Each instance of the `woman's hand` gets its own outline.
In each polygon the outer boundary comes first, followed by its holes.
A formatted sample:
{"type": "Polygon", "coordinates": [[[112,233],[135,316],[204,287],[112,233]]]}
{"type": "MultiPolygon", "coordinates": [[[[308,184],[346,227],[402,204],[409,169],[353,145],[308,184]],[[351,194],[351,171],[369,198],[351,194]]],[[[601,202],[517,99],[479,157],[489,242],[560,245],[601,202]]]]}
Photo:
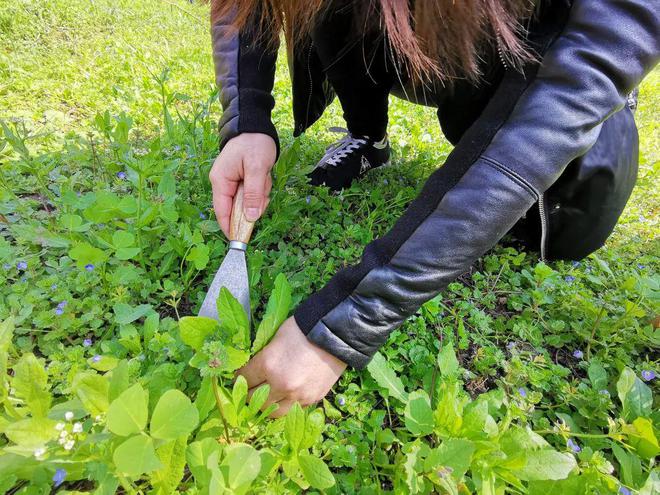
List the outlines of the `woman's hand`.
{"type": "Polygon", "coordinates": [[[312,404],[322,399],[328,392],[346,368],[346,364],[308,340],[292,317],[284,322],[270,343],[259,352],[242,368],[237,373],[245,377],[251,391],[265,383],[270,384],[270,395],[264,407],[277,402],[279,407],[271,416],[278,417],[285,415],[294,403],[298,402],[303,406],[312,404]]]}
{"type": "Polygon", "coordinates": [[[268,203],[268,198],[272,185],[270,172],[275,162],[277,153],[275,141],[269,135],[256,133],[243,133],[229,140],[215,161],[209,174],[213,193],[213,205],[217,219],[223,232],[229,238],[229,229],[233,200],[239,184],[244,183],[244,211],[246,218],[250,221],[256,221],[263,213],[268,203]]]}

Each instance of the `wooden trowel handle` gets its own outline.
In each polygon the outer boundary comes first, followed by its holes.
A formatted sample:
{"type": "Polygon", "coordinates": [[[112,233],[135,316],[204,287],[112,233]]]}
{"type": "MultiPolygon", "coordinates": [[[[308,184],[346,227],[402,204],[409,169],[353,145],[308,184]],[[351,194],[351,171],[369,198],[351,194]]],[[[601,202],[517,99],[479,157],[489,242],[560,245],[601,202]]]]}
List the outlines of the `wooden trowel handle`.
{"type": "Polygon", "coordinates": [[[242,182],[238,187],[233,203],[230,225],[230,241],[238,241],[248,245],[254,226],[254,222],[248,221],[244,213],[243,198],[244,188],[242,182]]]}

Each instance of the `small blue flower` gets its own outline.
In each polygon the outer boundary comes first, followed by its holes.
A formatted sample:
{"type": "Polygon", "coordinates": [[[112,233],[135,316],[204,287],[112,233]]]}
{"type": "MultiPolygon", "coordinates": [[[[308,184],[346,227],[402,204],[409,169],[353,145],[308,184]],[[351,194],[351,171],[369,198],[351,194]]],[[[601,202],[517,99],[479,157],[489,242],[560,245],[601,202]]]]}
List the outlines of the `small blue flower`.
{"type": "Polygon", "coordinates": [[[575,277],[570,275],[569,275],[565,277],[565,281],[569,283],[573,283],[571,282],[575,281],[575,277]]]}
{"type": "Polygon", "coordinates": [[[526,398],[527,396],[527,392],[523,387],[519,387],[521,388],[518,388],[518,392],[521,397],[526,398]]]}
{"type": "Polygon", "coordinates": [[[575,357],[577,359],[582,359],[584,356],[583,352],[580,350],[575,350],[573,353],[573,357],[575,357]]]}
{"type": "Polygon", "coordinates": [[[119,173],[118,171],[116,175],[118,179],[122,180],[126,179],[126,173],[124,171],[120,171],[119,173]]]}
{"type": "Polygon", "coordinates": [[[137,359],[140,361],[144,361],[146,358],[147,357],[143,354],[141,354],[137,356],[137,359]]]}
{"type": "Polygon", "coordinates": [[[618,493],[621,495],[631,495],[631,491],[627,488],[623,486],[622,485],[619,489],[618,493]]]}
{"type": "Polygon", "coordinates": [[[311,196],[307,195],[305,200],[307,204],[310,204],[311,200],[311,196]]]}
{"type": "Polygon", "coordinates": [[[599,394],[606,396],[609,396],[610,395],[608,390],[604,389],[600,389],[602,390],[599,390],[599,394]]]}
{"type": "Polygon", "coordinates": [[[515,342],[508,342],[506,346],[507,349],[509,350],[513,350],[515,347],[515,342]]]}
{"type": "Polygon", "coordinates": [[[166,354],[169,353],[169,347],[165,347],[162,350],[164,351],[162,352],[166,354]]]}
{"type": "Polygon", "coordinates": [[[12,265],[11,265],[8,263],[4,263],[3,265],[3,269],[5,270],[9,270],[10,269],[12,265]]]}
{"type": "Polygon", "coordinates": [[[26,270],[28,266],[27,262],[25,261],[19,261],[16,266],[18,270],[26,270]]]}
{"type": "Polygon", "coordinates": [[[56,315],[60,316],[61,315],[65,312],[64,311],[62,308],[57,307],[54,311],[56,315]]]}
{"type": "Polygon", "coordinates": [[[645,265],[641,264],[637,264],[637,268],[640,270],[644,270],[646,267],[645,265]]]}
{"type": "Polygon", "coordinates": [[[53,476],[52,480],[56,488],[58,487],[65,481],[67,473],[64,469],[57,469],[54,475],[53,476]]]}
{"type": "Polygon", "coordinates": [[[87,338],[83,340],[83,345],[84,347],[88,347],[92,346],[92,339],[88,338],[87,338]]]}
{"type": "Polygon", "coordinates": [[[346,402],[346,399],[342,396],[340,396],[337,401],[338,405],[342,407],[345,406],[346,402]]]}
{"type": "Polygon", "coordinates": [[[650,370],[644,370],[641,372],[641,376],[644,381],[651,381],[656,378],[656,374],[654,371],[650,370]]]}
{"type": "Polygon", "coordinates": [[[51,290],[56,290],[58,286],[56,285],[58,284],[53,283],[51,286],[51,290]]]}
{"type": "Polygon", "coordinates": [[[199,218],[203,220],[205,220],[207,217],[205,213],[204,212],[200,212],[199,214],[199,218]]]}
{"type": "Polygon", "coordinates": [[[64,300],[59,303],[58,303],[57,307],[58,309],[62,309],[67,306],[68,302],[69,301],[64,300]]]}
{"type": "Polygon", "coordinates": [[[93,363],[97,363],[102,359],[100,355],[96,355],[92,357],[92,361],[93,363]]]}
{"type": "Polygon", "coordinates": [[[85,265],[85,270],[89,272],[93,271],[95,267],[93,264],[89,263],[90,264],[85,265]]]}
{"type": "Polygon", "coordinates": [[[575,268],[579,267],[580,266],[580,262],[578,261],[573,261],[572,263],[572,267],[575,268]]]}
{"type": "Polygon", "coordinates": [[[581,447],[571,439],[568,439],[567,444],[567,445],[574,453],[578,453],[581,451],[581,447]]]}
{"type": "Polygon", "coordinates": [[[383,179],[383,183],[384,185],[388,185],[389,183],[388,179],[383,179]]]}

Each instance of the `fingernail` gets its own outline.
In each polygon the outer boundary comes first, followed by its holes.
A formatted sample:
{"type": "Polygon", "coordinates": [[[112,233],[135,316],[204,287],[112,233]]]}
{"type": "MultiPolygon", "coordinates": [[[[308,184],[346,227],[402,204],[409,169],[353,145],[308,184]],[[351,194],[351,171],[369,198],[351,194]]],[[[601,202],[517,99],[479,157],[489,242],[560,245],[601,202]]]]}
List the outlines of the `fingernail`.
{"type": "Polygon", "coordinates": [[[249,221],[255,221],[258,219],[259,215],[259,209],[257,208],[247,208],[246,211],[246,216],[249,221]]]}

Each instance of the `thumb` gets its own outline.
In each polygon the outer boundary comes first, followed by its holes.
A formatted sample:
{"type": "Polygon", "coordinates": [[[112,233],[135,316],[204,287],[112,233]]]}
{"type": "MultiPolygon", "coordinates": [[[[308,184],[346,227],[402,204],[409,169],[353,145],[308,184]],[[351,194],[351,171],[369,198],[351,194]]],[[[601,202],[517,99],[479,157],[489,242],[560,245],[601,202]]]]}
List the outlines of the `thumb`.
{"type": "Polygon", "coordinates": [[[244,189],[243,206],[245,215],[248,221],[253,222],[257,220],[262,215],[262,208],[265,203],[267,193],[266,188],[268,172],[260,168],[246,167],[244,179],[244,189]]]}

